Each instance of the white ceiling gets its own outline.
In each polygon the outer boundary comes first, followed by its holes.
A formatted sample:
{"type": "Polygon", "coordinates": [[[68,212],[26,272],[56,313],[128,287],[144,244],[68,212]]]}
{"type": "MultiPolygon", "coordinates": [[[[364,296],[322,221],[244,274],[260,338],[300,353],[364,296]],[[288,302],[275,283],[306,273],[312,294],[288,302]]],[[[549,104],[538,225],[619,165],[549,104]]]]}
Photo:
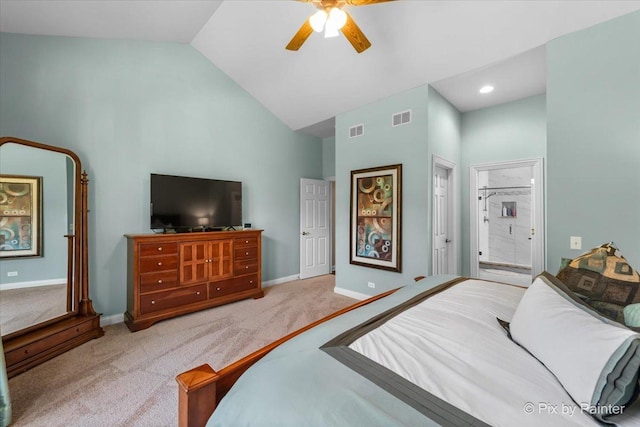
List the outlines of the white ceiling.
{"type": "Polygon", "coordinates": [[[361,7],[345,6],[372,43],[372,47],[358,55],[344,37],[326,39],[314,32],[298,52],[286,51],[284,47],[306,18],[315,11],[312,5],[289,0],[162,1],[75,0],[0,0],[0,31],[30,34],[167,41],[190,43],[291,128],[322,137],[333,135],[333,119],[336,115],[402,91],[429,83],[462,112],[545,92],[545,43],[557,37],[640,9],[640,0],[567,1],[465,1],[443,0],[436,1],[402,0],[361,7]],[[496,91],[481,97],[476,90],[484,83],[494,84],[496,91]]]}

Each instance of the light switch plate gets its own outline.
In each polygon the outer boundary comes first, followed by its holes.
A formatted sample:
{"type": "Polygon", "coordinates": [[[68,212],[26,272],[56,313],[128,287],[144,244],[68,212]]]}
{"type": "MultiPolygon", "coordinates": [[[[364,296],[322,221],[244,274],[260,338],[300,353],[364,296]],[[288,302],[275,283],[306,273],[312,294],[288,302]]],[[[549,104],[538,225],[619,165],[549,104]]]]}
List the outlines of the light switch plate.
{"type": "Polygon", "coordinates": [[[571,236],[570,239],[570,249],[581,250],[582,248],[582,238],[579,236],[571,236]]]}

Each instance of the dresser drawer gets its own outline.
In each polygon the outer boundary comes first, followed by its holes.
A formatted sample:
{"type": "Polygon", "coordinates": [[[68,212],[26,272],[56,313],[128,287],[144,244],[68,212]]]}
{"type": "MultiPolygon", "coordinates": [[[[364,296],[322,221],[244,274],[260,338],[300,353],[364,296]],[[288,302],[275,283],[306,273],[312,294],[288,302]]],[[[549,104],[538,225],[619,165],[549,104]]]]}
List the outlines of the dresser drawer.
{"type": "Polygon", "coordinates": [[[168,272],[152,273],[145,274],[140,276],[140,293],[144,293],[176,287],[178,282],[177,271],[166,271],[168,272]]]}
{"type": "Polygon", "coordinates": [[[256,259],[249,259],[245,260],[240,260],[234,261],[234,276],[237,276],[247,274],[254,273],[258,271],[258,263],[256,259]]]}
{"type": "Polygon", "coordinates": [[[173,270],[177,269],[178,262],[178,258],[177,254],[173,255],[170,255],[140,258],[140,273],[148,273],[164,271],[169,270],[173,270]]]}
{"type": "Polygon", "coordinates": [[[235,247],[234,250],[234,259],[238,260],[243,259],[256,259],[257,257],[258,250],[257,246],[252,246],[254,247],[235,247]]]}
{"type": "Polygon", "coordinates": [[[246,290],[256,288],[258,287],[258,275],[254,274],[246,276],[238,277],[230,280],[231,286],[235,288],[237,292],[238,291],[246,290]]]}
{"type": "Polygon", "coordinates": [[[52,336],[46,337],[40,340],[7,352],[5,354],[6,364],[10,366],[24,360],[32,355],[34,356],[39,354],[76,337],[90,331],[95,327],[92,321],[87,321],[69,328],[52,336]]]}
{"type": "Polygon", "coordinates": [[[247,237],[239,238],[235,238],[234,241],[234,246],[235,248],[242,247],[253,246],[257,246],[258,237],[254,236],[249,236],[247,237]]]}
{"type": "Polygon", "coordinates": [[[213,299],[214,298],[256,288],[258,283],[257,275],[253,274],[253,275],[236,278],[226,281],[215,283],[209,283],[209,298],[213,299]]]}
{"type": "Polygon", "coordinates": [[[229,281],[222,281],[224,282],[212,283],[209,284],[209,298],[212,299],[226,295],[231,294],[237,291],[233,287],[229,281]]]}
{"type": "Polygon", "coordinates": [[[207,300],[207,288],[205,284],[150,294],[140,295],[140,310],[142,314],[148,314],[153,312],[176,307],[180,307],[186,305],[207,300]]]}
{"type": "Polygon", "coordinates": [[[178,246],[177,243],[150,243],[148,244],[140,244],[140,248],[139,252],[141,257],[152,256],[156,256],[166,254],[176,254],[178,246]]]}

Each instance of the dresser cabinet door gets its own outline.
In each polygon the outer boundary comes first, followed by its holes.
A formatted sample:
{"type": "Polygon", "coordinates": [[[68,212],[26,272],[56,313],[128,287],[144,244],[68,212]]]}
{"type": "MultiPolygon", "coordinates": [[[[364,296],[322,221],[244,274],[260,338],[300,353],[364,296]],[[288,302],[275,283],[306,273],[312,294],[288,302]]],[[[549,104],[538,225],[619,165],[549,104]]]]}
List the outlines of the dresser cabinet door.
{"type": "Polygon", "coordinates": [[[209,279],[213,281],[219,280],[231,277],[233,274],[233,262],[232,258],[233,244],[233,240],[218,240],[210,243],[211,247],[211,266],[209,279]]]}
{"type": "Polygon", "coordinates": [[[206,281],[208,277],[208,270],[210,257],[209,253],[210,249],[208,242],[188,242],[180,244],[180,283],[184,285],[206,281]]]}

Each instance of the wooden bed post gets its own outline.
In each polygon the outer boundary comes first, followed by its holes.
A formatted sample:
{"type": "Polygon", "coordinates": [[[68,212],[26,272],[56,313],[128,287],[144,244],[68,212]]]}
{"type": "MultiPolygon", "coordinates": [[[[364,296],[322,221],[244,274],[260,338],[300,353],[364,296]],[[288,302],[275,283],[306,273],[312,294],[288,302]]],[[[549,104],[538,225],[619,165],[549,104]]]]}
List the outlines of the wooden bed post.
{"type": "Polygon", "coordinates": [[[178,427],[201,427],[205,425],[216,407],[216,382],[219,376],[208,364],[204,364],[182,373],[175,378],[179,385],[178,420],[178,427]]]}

